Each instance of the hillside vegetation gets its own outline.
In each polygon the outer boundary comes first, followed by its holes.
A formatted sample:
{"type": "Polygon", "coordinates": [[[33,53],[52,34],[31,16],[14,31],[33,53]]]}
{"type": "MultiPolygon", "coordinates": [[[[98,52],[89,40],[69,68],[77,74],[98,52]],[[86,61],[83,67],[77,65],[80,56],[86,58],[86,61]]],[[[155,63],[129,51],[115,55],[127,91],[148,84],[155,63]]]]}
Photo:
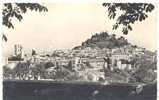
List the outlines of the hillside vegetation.
{"type": "Polygon", "coordinates": [[[77,49],[81,48],[82,49],[87,47],[96,48],[100,48],[100,49],[104,48],[108,48],[110,49],[115,48],[122,47],[126,45],[130,45],[132,44],[128,43],[127,39],[126,39],[122,36],[117,38],[115,34],[111,34],[110,36],[107,32],[100,32],[102,33],[97,33],[94,35],[92,35],[92,37],[83,42],[81,46],[77,46],[73,49],[77,49]]]}

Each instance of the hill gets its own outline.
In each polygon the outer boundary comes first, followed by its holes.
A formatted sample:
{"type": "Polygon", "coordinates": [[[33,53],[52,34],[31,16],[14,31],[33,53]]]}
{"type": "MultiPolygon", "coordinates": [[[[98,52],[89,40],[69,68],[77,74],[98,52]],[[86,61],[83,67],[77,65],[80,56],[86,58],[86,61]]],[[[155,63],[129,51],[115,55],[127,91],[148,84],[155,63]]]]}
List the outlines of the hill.
{"type": "Polygon", "coordinates": [[[92,35],[92,37],[81,43],[83,44],[81,46],[77,46],[72,49],[82,49],[88,47],[94,48],[98,48],[102,49],[103,48],[107,48],[111,49],[121,47],[128,45],[132,45],[129,43],[128,43],[127,39],[126,39],[122,36],[117,38],[115,34],[110,35],[106,32],[100,32],[102,33],[97,33],[94,35],[92,35]]]}

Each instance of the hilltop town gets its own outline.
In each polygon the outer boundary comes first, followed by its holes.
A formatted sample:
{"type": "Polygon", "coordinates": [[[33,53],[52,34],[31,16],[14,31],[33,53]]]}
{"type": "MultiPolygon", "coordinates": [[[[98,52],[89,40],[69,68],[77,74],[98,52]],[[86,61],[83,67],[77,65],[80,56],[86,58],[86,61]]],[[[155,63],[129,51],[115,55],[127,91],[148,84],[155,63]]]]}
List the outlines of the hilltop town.
{"type": "Polygon", "coordinates": [[[93,82],[97,82],[120,83],[138,83],[136,82],[146,83],[155,82],[157,75],[156,71],[157,69],[157,51],[153,52],[145,49],[146,48],[139,47],[130,43],[123,37],[116,38],[114,34],[110,35],[106,32],[102,32],[94,35],[89,39],[88,39],[79,46],[72,48],[74,49],[62,50],[55,50],[50,54],[38,54],[34,49],[30,54],[25,54],[21,45],[16,44],[15,46],[14,55],[6,59],[6,63],[3,67],[3,73],[4,79],[30,80],[42,80],[65,81],[74,81],[93,82]]]}

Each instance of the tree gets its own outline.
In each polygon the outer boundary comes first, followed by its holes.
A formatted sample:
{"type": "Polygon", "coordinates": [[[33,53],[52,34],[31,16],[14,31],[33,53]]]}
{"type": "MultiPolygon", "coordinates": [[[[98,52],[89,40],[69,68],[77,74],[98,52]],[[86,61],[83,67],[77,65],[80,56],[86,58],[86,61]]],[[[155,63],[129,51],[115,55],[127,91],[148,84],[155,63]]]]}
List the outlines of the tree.
{"type": "Polygon", "coordinates": [[[13,76],[14,76],[22,80],[25,80],[29,72],[30,68],[29,66],[31,65],[28,63],[23,62],[19,62],[13,70],[14,74],[13,72],[13,76]]]}
{"type": "MultiPolygon", "coordinates": [[[[44,12],[49,10],[44,6],[41,5],[37,3],[5,3],[3,4],[2,15],[3,20],[2,25],[3,25],[9,28],[14,28],[14,24],[12,23],[12,19],[15,18],[19,20],[20,22],[23,18],[22,14],[23,15],[24,14],[29,10],[33,11],[37,11],[41,12],[44,11],[44,12]]],[[[2,39],[6,41],[7,41],[7,37],[3,34],[2,39]]]]}
{"type": "Polygon", "coordinates": [[[54,64],[51,62],[46,62],[44,66],[45,66],[45,69],[52,67],[54,67],[54,64]]]}
{"type": "Polygon", "coordinates": [[[136,22],[136,21],[140,21],[141,22],[147,18],[148,16],[147,14],[153,10],[155,8],[154,5],[153,5],[149,3],[103,3],[103,6],[108,8],[108,15],[109,19],[115,19],[117,17],[116,23],[113,26],[113,30],[115,30],[120,26],[122,26],[122,33],[126,35],[130,31],[132,31],[132,26],[130,26],[136,22]],[[122,14],[117,13],[117,10],[119,10],[123,12],[121,13],[122,14]],[[116,15],[118,14],[118,16],[116,15]]]}
{"type": "Polygon", "coordinates": [[[67,70],[68,69],[71,71],[73,71],[73,66],[72,61],[69,61],[67,66],[67,70]]]}
{"type": "Polygon", "coordinates": [[[61,68],[60,68],[56,70],[54,77],[55,80],[62,80],[66,78],[68,78],[66,77],[70,74],[69,73],[61,68]]]}
{"type": "Polygon", "coordinates": [[[45,77],[45,64],[43,63],[37,63],[39,64],[35,64],[35,66],[31,69],[32,71],[32,75],[36,81],[37,79],[38,81],[38,77],[43,78],[45,77]]]}
{"type": "Polygon", "coordinates": [[[86,60],[85,65],[89,68],[93,68],[88,60],[87,62],[86,60]]]}
{"type": "Polygon", "coordinates": [[[6,79],[11,78],[12,74],[12,69],[11,69],[7,66],[3,66],[3,78],[6,79]]]}
{"type": "Polygon", "coordinates": [[[135,72],[131,75],[131,78],[136,79],[137,82],[145,82],[146,83],[151,82],[156,79],[156,75],[155,72],[153,72],[155,66],[157,66],[156,63],[151,62],[153,61],[148,60],[144,57],[140,57],[138,58],[134,58],[132,61],[132,62],[135,66],[139,66],[140,67],[136,68],[135,72]]]}
{"type": "Polygon", "coordinates": [[[36,51],[32,49],[32,56],[37,54],[36,51]]]}

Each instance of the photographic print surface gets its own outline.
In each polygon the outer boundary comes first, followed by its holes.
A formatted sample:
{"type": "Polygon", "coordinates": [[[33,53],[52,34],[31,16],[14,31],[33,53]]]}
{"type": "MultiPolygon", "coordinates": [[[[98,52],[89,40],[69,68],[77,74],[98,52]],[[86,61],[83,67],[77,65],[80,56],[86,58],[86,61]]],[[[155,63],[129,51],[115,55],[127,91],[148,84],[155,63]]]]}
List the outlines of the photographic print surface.
{"type": "Polygon", "coordinates": [[[3,24],[3,34],[2,38],[3,42],[2,46],[3,54],[3,100],[157,100],[157,31],[156,21],[157,17],[155,4],[147,3],[107,3],[103,2],[103,3],[30,3],[4,3],[2,11],[3,24]]]}

